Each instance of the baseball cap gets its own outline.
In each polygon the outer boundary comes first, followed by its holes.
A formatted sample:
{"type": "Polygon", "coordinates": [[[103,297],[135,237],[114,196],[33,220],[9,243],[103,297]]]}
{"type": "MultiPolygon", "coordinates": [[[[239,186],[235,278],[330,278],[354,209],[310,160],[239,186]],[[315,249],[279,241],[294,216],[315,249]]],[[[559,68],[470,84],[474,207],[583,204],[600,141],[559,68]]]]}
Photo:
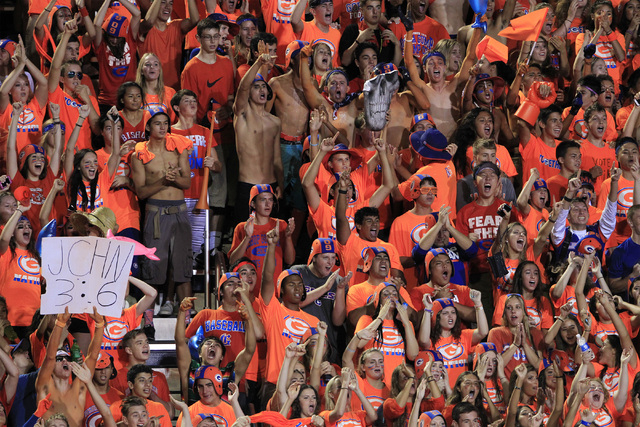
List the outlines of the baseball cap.
{"type": "MultiPolygon", "coordinates": [[[[433,248],[427,252],[424,262],[425,268],[425,272],[427,276],[427,279],[429,279],[429,270],[430,264],[436,256],[442,254],[446,255],[451,262],[452,268],[452,275],[454,274],[455,268],[447,251],[443,248],[433,248]]],[[[435,226],[435,217],[434,219],[434,224],[435,226]]],[[[432,224],[431,226],[428,228],[431,228],[432,224]]]]}
{"type": "Polygon", "coordinates": [[[475,350],[473,356],[473,368],[475,371],[477,363],[481,356],[483,354],[489,351],[493,351],[497,354],[498,353],[495,344],[488,342],[484,342],[476,345],[475,350]]]}
{"type": "Polygon", "coordinates": [[[221,371],[217,367],[211,366],[202,366],[196,370],[194,377],[194,389],[198,390],[197,389],[197,379],[203,379],[210,380],[213,384],[216,392],[220,397],[223,393],[223,380],[221,371]]]}
{"type": "Polygon", "coordinates": [[[424,372],[425,367],[427,362],[431,360],[435,361],[443,362],[444,360],[441,354],[436,350],[423,350],[419,351],[414,362],[414,367],[417,377],[422,377],[424,372]]]}
{"type": "Polygon", "coordinates": [[[29,144],[24,147],[20,152],[18,157],[19,163],[19,169],[22,169],[26,160],[30,155],[38,153],[46,156],[44,148],[38,145],[33,144],[29,144]]]}
{"type": "Polygon", "coordinates": [[[336,253],[335,249],[335,245],[333,240],[329,238],[318,238],[313,241],[311,250],[307,264],[310,264],[314,256],[319,254],[330,253],[336,253]]]}
{"type": "Polygon", "coordinates": [[[367,247],[364,252],[363,256],[361,260],[361,270],[366,273],[370,270],[373,260],[377,254],[383,253],[389,255],[385,247],[380,246],[378,247],[367,247]]]}
{"type": "Polygon", "coordinates": [[[403,182],[398,185],[398,189],[399,191],[407,201],[413,201],[418,198],[421,194],[420,189],[420,182],[427,176],[420,174],[413,174],[410,178],[403,182]]]}
{"type": "Polygon", "coordinates": [[[229,29],[229,34],[232,36],[236,36],[239,32],[239,26],[237,23],[231,22],[227,16],[221,13],[212,13],[207,18],[216,22],[223,25],[227,25],[229,29]]]}
{"type": "Polygon", "coordinates": [[[228,280],[235,278],[239,280],[240,280],[240,276],[239,273],[235,272],[228,272],[223,274],[222,274],[218,282],[217,294],[218,300],[219,298],[220,300],[221,296],[220,290],[222,289],[222,285],[228,280]]]}
{"type": "Polygon", "coordinates": [[[4,49],[11,55],[9,56],[13,56],[15,52],[16,44],[17,43],[12,40],[8,39],[0,39],[0,48],[4,49]]]}
{"type": "Polygon", "coordinates": [[[276,290],[275,290],[277,299],[278,298],[280,298],[281,292],[281,286],[283,281],[288,277],[294,275],[301,276],[299,271],[290,269],[286,269],[282,271],[278,277],[276,285],[276,290]]]}
{"type": "Polygon", "coordinates": [[[444,420],[444,416],[437,410],[431,410],[433,411],[428,411],[421,414],[418,421],[418,427],[429,427],[430,424],[433,419],[439,416],[440,418],[441,416],[444,420]]]}
{"type": "Polygon", "coordinates": [[[430,123],[433,127],[436,127],[431,116],[427,113],[419,113],[421,114],[414,115],[412,119],[411,128],[412,128],[418,123],[422,121],[426,121],[430,123]]]}
{"type": "Polygon", "coordinates": [[[294,58],[300,51],[303,47],[309,44],[308,42],[300,40],[294,40],[288,44],[285,53],[285,69],[289,68],[290,63],[292,58],[294,58]]]}
{"type": "Polygon", "coordinates": [[[251,188],[250,193],[249,202],[249,206],[251,206],[251,201],[258,195],[266,192],[270,193],[274,196],[274,200],[276,196],[270,184],[256,184],[251,188]]]}
{"type": "Polygon", "coordinates": [[[350,155],[350,167],[352,172],[360,166],[362,162],[362,157],[356,152],[350,149],[344,144],[336,144],[333,149],[326,154],[322,162],[326,169],[330,172],[332,172],[328,165],[329,160],[333,155],[341,153],[345,153],[350,155]]]}
{"type": "Polygon", "coordinates": [[[452,299],[447,298],[445,299],[438,299],[433,302],[432,323],[433,324],[435,324],[437,314],[445,308],[450,307],[454,307],[452,299]]]}
{"type": "Polygon", "coordinates": [[[535,190],[542,189],[540,188],[549,189],[545,180],[541,178],[540,178],[536,180],[533,185],[533,189],[535,190]]]}

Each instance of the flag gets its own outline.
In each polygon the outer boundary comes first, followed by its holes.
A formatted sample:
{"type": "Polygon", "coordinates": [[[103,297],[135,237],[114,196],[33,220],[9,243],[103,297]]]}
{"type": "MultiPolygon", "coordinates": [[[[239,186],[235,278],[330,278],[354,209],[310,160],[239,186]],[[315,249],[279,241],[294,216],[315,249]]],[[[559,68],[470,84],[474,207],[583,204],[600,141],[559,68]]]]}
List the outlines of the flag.
{"type": "Polygon", "coordinates": [[[530,13],[521,17],[511,20],[509,26],[498,33],[498,35],[512,40],[527,41],[537,41],[548,12],[548,8],[544,8],[530,13]]]}
{"type": "Polygon", "coordinates": [[[503,61],[506,64],[508,60],[508,47],[502,43],[491,37],[487,35],[479,42],[476,48],[476,55],[479,60],[483,55],[484,55],[489,62],[503,61]]]}

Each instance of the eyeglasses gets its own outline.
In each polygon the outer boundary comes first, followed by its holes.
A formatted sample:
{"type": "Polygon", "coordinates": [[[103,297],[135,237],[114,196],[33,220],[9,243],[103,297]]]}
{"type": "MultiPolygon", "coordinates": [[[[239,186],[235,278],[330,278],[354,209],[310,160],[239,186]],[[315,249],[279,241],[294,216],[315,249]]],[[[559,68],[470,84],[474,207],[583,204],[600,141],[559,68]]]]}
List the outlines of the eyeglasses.
{"type": "Polygon", "coordinates": [[[71,362],[71,358],[67,356],[57,356],[56,358],[56,362],[63,362],[61,361],[66,360],[67,362],[71,362]]]}
{"type": "Polygon", "coordinates": [[[430,194],[437,196],[437,187],[434,187],[428,186],[426,187],[421,187],[420,190],[421,194],[427,195],[430,194]]]}
{"type": "Polygon", "coordinates": [[[71,79],[72,79],[75,77],[77,77],[81,81],[84,75],[83,72],[79,71],[78,72],[74,71],[68,71],[67,73],[67,77],[71,79]]]}

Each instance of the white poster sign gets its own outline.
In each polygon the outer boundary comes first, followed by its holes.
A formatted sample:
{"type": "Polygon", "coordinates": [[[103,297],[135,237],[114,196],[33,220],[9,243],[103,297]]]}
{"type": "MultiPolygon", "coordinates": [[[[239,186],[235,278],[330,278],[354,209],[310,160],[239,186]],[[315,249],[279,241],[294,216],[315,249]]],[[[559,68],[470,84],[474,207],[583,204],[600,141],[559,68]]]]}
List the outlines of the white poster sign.
{"type": "Polygon", "coordinates": [[[112,239],[93,237],[51,237],[42,239],[42,275],[46,280],[46,293],[41,296],[41,314],[53,314],[62,313],[68,305],[70,313],[92,313],[94,305],[100,314],[113,317],[121,316],[127,283],[134,253],[134,244],[112,239]]]}

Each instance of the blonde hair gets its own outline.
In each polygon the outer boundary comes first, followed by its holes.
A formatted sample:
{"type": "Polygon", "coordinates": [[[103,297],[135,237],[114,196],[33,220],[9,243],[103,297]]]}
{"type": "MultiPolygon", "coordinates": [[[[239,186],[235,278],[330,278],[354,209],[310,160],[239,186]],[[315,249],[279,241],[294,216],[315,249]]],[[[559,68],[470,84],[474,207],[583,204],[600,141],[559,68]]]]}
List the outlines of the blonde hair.
{"type": "Polygon", "coordinates": [[[69,426],[68,420],[67,420],[66,416],[62,413],[57,413],[46,419],[44,423],[44,427],[50,427],[53,422],[57,420],[61,420],[64,421],[67,426],[69,426]]]}
{"type": "Polygon", "coordinates": [[[163,77],[163,73],[162,64],[159,59],[157,55],[151,52],[148,52],[143,55],[138,64],[138,67],[136,73],[136,78],[135,82],[143,89],[143,105],[147,105],[146,99],[146,95],[148,92],[146,88],[147,83],[144,76],[143,72],[142,72],[144,64],[149,58],[153,56],[158,60],[159,64],[159,72],[157,82],[153,89],[158,96],[160,104],[164,99],[164,95],[165,87],[163,77]]]}
{"type": "Polygon", "coordinates": [[[327,384],[325,390],[325,410],[332,411],[335,407],[336,403],[331,396],[331,394],[340,389],[342,385],[342,381],[340,376],[334,376],[327,384]]]}
{"type": "MultiPolygon", "coordinates": [[[[366,350],[360,355],[357,370],[358,375],[362,378],[365,379],[366,375],[363,366],[367,357],[371,354],[375,352],[380,353],[384,359],[384,355],[380,349],[376,348],[371,348],[366,350]]],[[[384,378],[384,370],[383,372],[383,380],[384,378]]]]}

